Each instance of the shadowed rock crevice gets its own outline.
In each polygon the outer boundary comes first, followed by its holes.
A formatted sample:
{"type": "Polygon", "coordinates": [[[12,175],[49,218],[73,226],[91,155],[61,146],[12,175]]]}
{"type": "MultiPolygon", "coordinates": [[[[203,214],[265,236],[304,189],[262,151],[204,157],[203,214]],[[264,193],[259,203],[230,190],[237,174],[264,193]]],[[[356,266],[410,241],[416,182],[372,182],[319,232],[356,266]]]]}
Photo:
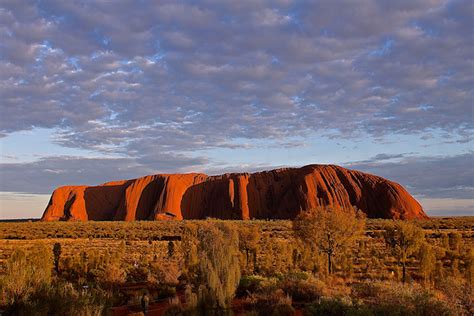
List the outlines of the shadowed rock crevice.
{"type": "Polygon", "coordinates": [[[292,219],[302,211],[320,206],[354,206],[360,209],[371,218],[384,218],[407,219],[427,217],[419,203],[400,185],[380,177],[332,165],[310,165],[300,168],[286,168],[249,174],[240,173],[211,176],[197,173],[187,174],[171,174],[153,175],[131,180],[112,182],[97,186],[71,186],[61,187],[55,190],[41,220],[117,220],[202,219],[209,217],[224,219],[292,219]]]}

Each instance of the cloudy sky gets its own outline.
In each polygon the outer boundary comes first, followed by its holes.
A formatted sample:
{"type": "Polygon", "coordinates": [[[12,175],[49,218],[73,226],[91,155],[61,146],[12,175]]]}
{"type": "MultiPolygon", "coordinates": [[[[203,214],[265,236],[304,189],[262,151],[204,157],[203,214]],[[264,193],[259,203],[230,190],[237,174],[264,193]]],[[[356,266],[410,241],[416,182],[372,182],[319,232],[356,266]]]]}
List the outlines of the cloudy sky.
{"type": "Polygon", "coordinates": [[[309,1],[136,1],[42,1],[0,0],[0,218],[39,217],[46,206],[50,193],[56,186],[68,184],[92,184],[155,173],[197,171],[212,174],[233,171],[251,171],[283,166],[300,166],[312,163],[333,163],[387,177],[404,185],[423,205],[430,215],[474,214],[473,103],[474,75],[474,10],[472,1],[411,0],[309,1]]]}

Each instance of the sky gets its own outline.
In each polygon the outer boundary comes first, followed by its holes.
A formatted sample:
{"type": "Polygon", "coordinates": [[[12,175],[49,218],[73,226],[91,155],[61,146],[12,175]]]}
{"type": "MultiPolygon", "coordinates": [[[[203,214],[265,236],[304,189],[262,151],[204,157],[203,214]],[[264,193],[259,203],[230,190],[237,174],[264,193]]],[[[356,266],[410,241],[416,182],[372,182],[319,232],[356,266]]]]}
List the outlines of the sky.
{"type": "Polygon", "coordinates": [[[72,184],[94,184],[158,173],[201,172],[210,174],[263,170],[285,166],[299,167],[308,164],[334,164],[376,174],[400,183],[419,200],[429,215],[474,215],[474,155],[473,138],[474,116],[474,6],[471,1],[413,0],[307,1],[129,1],[0,0],[0,219],[40,217],[55,187],[72,184]]]}

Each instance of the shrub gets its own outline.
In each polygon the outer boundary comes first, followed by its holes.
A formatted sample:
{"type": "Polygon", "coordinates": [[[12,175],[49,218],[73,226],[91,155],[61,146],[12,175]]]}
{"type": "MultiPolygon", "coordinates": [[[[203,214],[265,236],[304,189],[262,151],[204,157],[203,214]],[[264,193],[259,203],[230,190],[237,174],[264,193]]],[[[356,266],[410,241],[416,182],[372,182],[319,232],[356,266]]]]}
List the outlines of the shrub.
{"type": "Polygon", "coordinates": [[[459,232],[456,232],[449,234],[449,241],[448,243],[451,250],[456,253],[460,253],[459,252],[461,246],[462,240],[461,234],[459,232]]]}
{"type": "Polygon", "coordinates": [[[395,282],[374,282],[372,283],[365,283],[354,286],[353,296],[361,301],[358,305],[364,306],[376,315],[381,315],[382,312],[390,311],[390,315],[459,315],[459,310],[450,305],[446,300],[440,298],[436,293],[418,285],[411,286],[395,282]]]}
{"type": "Polygon", "coordinates": [[[280,288],[295,301],[300,302],[311,302],[316,300],[320,298],[323,294],[324,289],[325,285],[322,281],[312,278],[304,280],[300,279],[295,279],[289,278],[283,280],[279,282],[278,287],[280,288]]]}
{"type": "MultiPolygon", "coordinates": [[[[349,315],[353,315],[352,311],[353,307],[346,302],[339,299],[322,298],[317,304],[313,304],[306,308],[304,314],[307,315],[319,315],[330,316],[349,315]]],[[[367,313],[363,315],[368,315],[367,313]]]]}
{"type": "Polygon", "coordinates": [[[294,311],[292,305],[292,301],[291,297],[286,294],[280,289],[279,290],[262,292],[262,293],[253,294],[247,297],[243,302],[244,308],[248,310],[257,311],[261,315],[293,315],[294,311]]]}
{"type": "Polygon", "coordinates": [[[26,309],[32,311],[34,315],[69,315],[73,314],[80,315],[99,315],[105,312],[105,309],[111,305],[112,297],[112,293],[107,292],[96,288],[77,290],[71,283],[65,282],[55,282],[45,293],[40,293],[34,303],[26,309]]]}
{"type": "Polygon", "coordinates": [[[169,258],[173,257],[175,250],[174,242],[170,240],[169,242],[168,240],[168,258],[169,258]]]}
{"type": "Polygon", "coordinates": [[[236,296],[238,297],[242,297],[262,290],[261,284],[265,279],[264,277],[256,275],[250,275],[248,276],[242,276],[240,280],[239,285],[236,292],[236,296]]]}
{"type": "Polygon", "coordinates": [[[57,242],[56,242],[53,247],[54,263],[54,265],[56,273],[59,273],[59,264],[61,253],[61,244],[57,242]]]}
{"type": "Polygon", "coordinates": [[[354,304],[351,300],[338,298],[326,298],[322,299],[317,303],[311,305],[305,309],[305,315],[315,315],[334,316],[345,315],[349,316],[356,315],[364,316],[377,315],[387,315],[412,316],[425,315],[439,316],[458,315],[454,311],[450,310],[444,302],[438,300],[434,300],[424,293],[423,294],[415,297],[413,301],[406,304],[398,302],[379,302],[375,304],[367,303],[358,303],[354,304]]]}
{"type": "Polygon", "coordinates": [[[15,250],[10,259],[7,261],[5,274],[0,279],[1,305],[6,306],[12,306],[27,305],[31,297],[39,292],[46,291],[51,282],[52,260],[50,252],[46,246],[42,244],[35,245],[27,254],[21,250],[15,250]]]}
{"type": "Polygon", "coordinates": [[[471,288],[474,287],[474,248],[471,248],[468,252],[466,256],[466,267],[465,272],[468,283],[471,287],[471,288]]]}
{"type": "Polygon", "coordinates": [[[149,281],[151,276],[148,267],[139,265],[131,265],[126,271],[126,280],[129,282],[140,282],[149,281]]]}
{"type": "Polygon", "coordinates": [[[152,276],[157,283],[165,284],[170,285],[176,285],[179,283],[180,271],[178,267],[175,263],[169,262],[161,262],[157,263],[151,263],[151,272],[152,276]]]}
{"type": "Polygon", "coordinates": [[[447,277],[438,283],[438,289],[446,296],[446,300],[451,308],[451,309],[457,310],[459,314],[474,315],[474,295],[472,286],[470,286],[468,282],[460,278],[452,277],[447,277]]]}
{"type": "Polygon", "coordinates": [[[104,270],[103,269],[100,278],[100,283],[105,285],[108,286],[114,286],[118,284],[124,283],[126,279],[126,273],[124,269],[117,263],[112,263],[108,265],[107,265],[104,270]]]}

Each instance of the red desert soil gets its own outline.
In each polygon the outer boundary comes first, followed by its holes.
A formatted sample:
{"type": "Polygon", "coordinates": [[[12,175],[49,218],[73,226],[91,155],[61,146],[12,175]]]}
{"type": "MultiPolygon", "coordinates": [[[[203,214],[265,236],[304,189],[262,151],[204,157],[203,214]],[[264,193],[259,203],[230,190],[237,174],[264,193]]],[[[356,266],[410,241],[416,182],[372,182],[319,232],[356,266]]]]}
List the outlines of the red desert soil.
{"type": "Polygon", "coordinates": [[[208,217],[224,219],[293,219],[301,211],[323,205],[348,207],[352,205],[362,210],[370,218],[383,218],[404,219],[427,218],[420,204],[399,184],[377,176],[332,165],[310,165],[299,168],[286,168],[254,173],[235,173],[212,176],[198,173],[184,174],[157,174],[136,179],[111,182],[96,186],[66,186],[57,188],[53,193],[49,203],[42,217],[43,221],[68,220],[119,220],[124,221],[170,219],[204,219],[208,217]]]}

